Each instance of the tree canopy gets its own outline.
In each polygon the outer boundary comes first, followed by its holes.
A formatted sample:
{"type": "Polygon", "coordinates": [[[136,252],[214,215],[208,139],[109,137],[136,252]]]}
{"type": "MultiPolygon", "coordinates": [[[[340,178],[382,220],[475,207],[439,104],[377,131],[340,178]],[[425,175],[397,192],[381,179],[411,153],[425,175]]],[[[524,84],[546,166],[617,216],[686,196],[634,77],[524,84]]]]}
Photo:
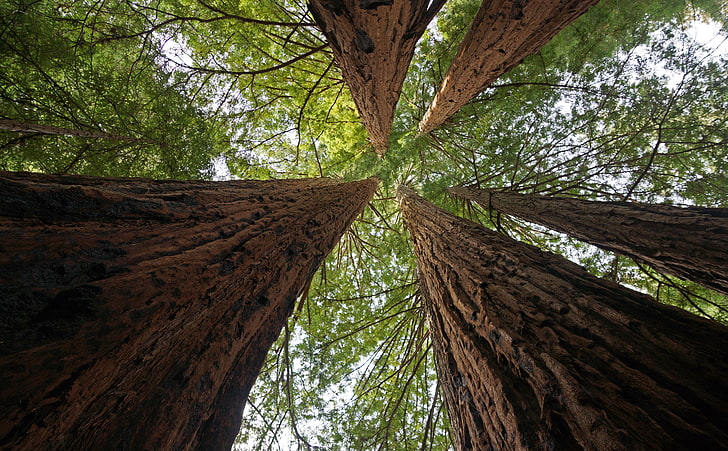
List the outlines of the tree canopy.
{"type": "Polygon", "coordinates": [[[48,0],[7,0],[0,7],[0,120],[26,124],[25,131],[0,130],[0,170],[187,179],[220,177],[265,179],[322,176],[352,180],[377,175],[382,181],[374,200],[320,269],[274,348],[250,396],[237,446],[241,449],[449,449],[451,441],[438,387],[413,254],[393,196],[398,183],[409,185],[435,204],[525,242],[565,255],[599,276],[609,278],[706,317],[728,323],[728,300],[719,294],[518,219],[500,215],[449,196],[445,188],[456,185],[597,200],[623,200],[728,208],[728,4],[721,0],[653,1],[602,0],[538,51],[495,82],[436,130],[421,136],[417,128],[481,2],[474,0],[448,0],[419,40],[398,102],[386,157],[377,157],[331,50],[304,2],[297,0],[122,0],[64,2],[48,0]]]}

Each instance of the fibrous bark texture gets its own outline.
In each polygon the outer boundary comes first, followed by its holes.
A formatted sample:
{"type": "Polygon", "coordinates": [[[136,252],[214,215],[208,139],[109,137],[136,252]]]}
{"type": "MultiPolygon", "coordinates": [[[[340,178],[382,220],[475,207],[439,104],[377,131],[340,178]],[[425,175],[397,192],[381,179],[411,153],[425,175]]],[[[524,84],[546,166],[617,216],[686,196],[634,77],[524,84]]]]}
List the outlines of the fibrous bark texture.
{"type": "Polygon", "coordinates": [[[419,125],[420,133],[428,133],[438,127],[480,92],[484,90],[499,77],[515,67],[527,56],[537,51],[560,31],[599,1],[597,0],[483,0],[481,5],[437,93],[419,125]]]}
{"type": "Polygon", "coordinates": [[[369,200],[378,182],[374,179],[348,183],[320,180],[201,182],[162,181],[0,173],[0,285],[4,288],[0,306],[0,448],[22,450],[54,449],[213,450],[229,449],[237,433],[245,401],[267,353],[315,270],[369,200]]]}
{"type": "Polygon", "coordinates": [[[453,193],[467,199],[474,200],[486,208],[493,208],[505,214],[518,217],[559,231],[604,249],[627,256],[638,262],[653,266],[659,271],[692,281],[728,294],[728,209],[721,208],[679,207],[631,202],[602,202],[560,197],[550,197],[483,190],[465,187],[450,188],[453,193]]]}
{"type": "Polygon", "coordinates": [[[330,44],[336,61],[350,90],[364,125],[377,154],[382,157],[387,150],[396,107],[405,77],[418,40],[446,0],[421,1],[417,0],[310,0],[309,9],[330,44]]]}
{"type": "Polygon", "coordinates": [[[413,241],[440,376],[458,450],[573,450],[726,449],[728,441],[728,327],[656,302],[650,297],[594,276],[563,258],[526,245],[445,212],[406,189],[399,192],[402,214],[413,241]]]}

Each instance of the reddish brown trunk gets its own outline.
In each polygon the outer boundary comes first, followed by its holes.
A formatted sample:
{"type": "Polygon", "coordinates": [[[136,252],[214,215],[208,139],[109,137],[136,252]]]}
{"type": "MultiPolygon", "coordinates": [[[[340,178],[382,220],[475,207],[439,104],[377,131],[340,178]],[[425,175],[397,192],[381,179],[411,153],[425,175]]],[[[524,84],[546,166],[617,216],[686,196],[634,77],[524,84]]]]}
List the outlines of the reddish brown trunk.
{"type": "Polygon", "coordinates": [[[486,208],[493,208],[501,212],[549,227],[604,249],[627,256],[638,262],[650,265],[662,272],[695,282],[728,294],[728,209],[691,207],[687,208],[631,202],[598,202],[569,198],[494,192],[469,188],[451,188],[450,191],[464,198],[474,200],[486,208]]]}
{"type": "Polygon", "coordinates": [[[335,59],[341,70],[371,141],[378,155],[383,156],[387,149],[396,107],[405,77],[415,49],[415,45],[436,13],[446,0],[433,0],[429,6],[427,1],[409,0],[310,0],[309,9],[331,46],[335,59]]]}
{"type": "Polygon", "coordinates": [[[402,214],[414,243],[439,371],[458,449],[567,450],[726,449],[728,440],[728,327],[658,303],[649,297],[596,277],[561,257],[518,242],[443,211],[406,189],[399,194],[402,214]]]}
{"type": "Polygon", "coordinates": [[[435,97],[420,123],[419,127],[420,133],[427,133],[435,129],[499,77],[514,68],[527,56],[537,51],[560,31],[599,1],[597,0],[484,0],[475,17],[435,97]]]}
{"type": "Polygon", "coordinates": [[[376,179],[347,183],[319,180],[206,182],[160,181],[0,173],[0,283],[3,287],[0,317],[0,447],[22,450],[55,449],[160,449],[229,449],[237,433],[245,400],[272,342],[276,339],[296,300],[322,260],[367,203],[377,185],[376,179]]]}

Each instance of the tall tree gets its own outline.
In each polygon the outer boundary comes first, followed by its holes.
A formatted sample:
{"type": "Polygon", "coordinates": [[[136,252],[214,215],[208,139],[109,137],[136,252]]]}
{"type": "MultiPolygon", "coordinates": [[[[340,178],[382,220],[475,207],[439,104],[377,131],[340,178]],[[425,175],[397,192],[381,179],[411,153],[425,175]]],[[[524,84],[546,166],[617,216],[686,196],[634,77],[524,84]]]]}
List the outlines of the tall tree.
{"type": "Polygon", "coordinates": [[[728,366],[728,327],[658,303],[648,296],[594,276],[561,257],[521,243],[445,212],[404,187],[398,192],[402,214],[414,243],[438,366],[458,449],[471,449],[726,449],[728,444],[728,389],[725,377],[728,366]]]}
{"type": "Polygon", "coordinates": [[[330,44],[359,112],[377,154],[382,157],[387,150],[396,107],[409,66],[415,51],[415,45],[446,0],[425,1],[403,0],[345,0],[338,2],[319,0],[310,0],[310,10],[330,44]]]}
{"type": "MultiPolygon", "coordinates": [[[[266,367],[252,390],[242,448],[262,451],[320,447],[328,449],[448,449],[448,426],[435,389],[434,366],[425,328],[420,326],[424,309],[415,285],[415,264],[392,193],[397,180],[407,179],[429,200],[488,224],[490,217],[446,195],[445,187],[457,185],[501,186],[518,191],[617,198],[637,183],[629,199],[653,202],[663,198],[709,206],[728,206],[728,144],[726,106],[728,64],[712,51],[723,38],[713,24],[716,38],[706,45],[706,27],[693,27],[694,20],[726,22],[724,0],[603,0],[464,107],[444,126],[425,137],[415,138],[418,124],[482,1],[448,0],[420,40],[398,104],[386,159],[376,157],[330,49],[308,14],[305,2],[290,0],[135,2],[66,2],[10,0],[1,3],[0,48],[9,43],[37,58],[43,73],[24,61],[2,60],[0,88],[7,95],[0,108],[4,117],[69,128],[99,131],[169,143],[165,148],[104,140],[0,132],[0,168],[167,178],[199,177],[195,163],[224,152],[233,175],[246,179],[327,176],[354,180],[377,174],[382,188],[365,214],[314,277],[307,301],[269,354],[266,367]],[[163,68],[157,79],[124,69],[163,68]],[[93,45],[94,61],[86,64],[89,47],[93,45]],[[229,135],[207,132],[230,129],[229,135]],[[46,73],[58,86],[43,80],[46,73]],[[168,89],[156,89],[160,79],[168,89]]],[[[607,273],[613,258],[590,246],[503,218],[499,225],[525,241],[575,256],[594,273],[607,273]]],[[[665,301],[692,308],[681,294],[685,287],[704,297],[709,290],[659,275],[652,281],[621,257],[616,277],[665,301]]],[[[719,308],[696,301],[705,314],[728,322],[728,300],[710,297],[719,308]]]]}
{"type": "Polygon", "coordinates": [[[728,294],[728,208],[679,207],[632,202],[605,202],[559,197],[532,195],[464,187],[455,187],[448,190],[463,198],[475,201],[485,208],[495,210],[549,227],[604,249],[628,256],[638,262],[650,265],[662,272],[699,283],[705,286],[728,294]]]}
{"type": "Polygon", "coordinates": [[[233,443],[247,396],[268,351],[320,263],[370,200],[378,180],[343,183],[322,179],[269,181],[192,182],[94,178],[2,173],[0,179],[3,195],[0,201],[0,283],[4,288],[0,327],[0,446],[16,449],[41,449],[49,444],[66,449],[102,449],[112,444],[121,449],[226,449],[233,443]]]}
{"type": "MultiPolygon", "coordinates": [[[[566,192],[587,196],[616,196],[627,191],[615,181],[647,173],[631,198],[651,202],[650,196],[667,196],[678,203],[683,196],[699,205],[708,203],[685,192],[685,180],[702,188],[717,202],[725,202],[724,184],[702,182],[705,173],[724,174],[726,141],[721,138],[720,89],[727,65],[717,65],[716,78],[693,66],[694,58],[703,58],[702,52],[687,56],[697,44],[676,30],[675,23],[690,33],[690,25],[677,16],[672,24],[640,18],[641,5],[663,12],[683,1],[628,5],[626,1],[603,0],[543,48],[456,115],[455,120],[430,136],[414,139],[414,132],[438,69],[437,48],[462,39],[424,34],[404,86],[387,156],[380,160],[371,151],[359,158],[357,141],[350,139],[344,126],[332,126],[318,147],[324,173],[360,177],[373,172],[382,178],[381,196],[373,202],[381,217],[371,209],[341,249],[329,259],[310,291],[315,301],[307,303],[291,330],[288,349],[282,339],[279,350],[270,353],[265,385],[256,383],[253,401],[258,409],[248,409],[246,418],[257,425],[258,433],[240,438],[244,449],[268,451],[320,446],[327,449],[447,449],[448,421],[439,421],[435,436],[446,439],[430,444],[422,432],[431,411],[436,423],[440,406],[428,402],[427,393],[435,393],[435,379],[430,379],[429,389],[413,393],[405,388],[424,384],[424,377],[404,366],[406,352],[418,345],[409,317],[424,313],[417,296],[405,304],[402,294],[411,292],[399,287],[414,282],[414,263],[393,199],[395,180],[406,179],[431,201],[487,224],[490,218],[478,208],[462,210],[464,203],[446,196],[446,187],[465,182],[547,192],[566,192]],[[657,67],[677,69],[678,80],[690,69],[688,83],[665,94],[662,81],[643,64],[647,53],[657,67]],[[645,166],[660,126],[664,143],[650,168],[645,166]],[[623,44],[618,58],[599,46],[606,42],[623,44]],[[577,74],[557,57],[588,64],[577,74]],[[293,365],[289,373],[279,369],[287,349],[293,365]],[[677,99],[671,104],[669,122],[661,120],[670,97],[677,99]],[[629,45],[636,35],[641,38],[638,51],[629,45]],[[553,107],[576,100],[574,109],[553,107]]],[[[578,255],[579,263],[600,274],[610,261],[601,251],[586,252],[579,242],[551,234],[542,234],[518,221],[504,220],[499,224],[512,234],[551,249],[578,255]]],[[[687,304],[670,284],[649,279],[622,259],[617,276],[666,302],[687,304]]],[[[449,0],[438,15],[437,30],[444,32],[446,13],[461,14],[463,1],[449,0]]],[[[319,174],[313,151],[287,170],[319,174]]],[[[728,315],[697,303],[709,315],[725,321],[728,315]]]]}
{"type": "Polygon", "coordinates": [[[586,11],[600,0],[540,0],[536,1],[504,0],[483,0],[481,5],[438,91],[419,125],[420,133],[427,133],[438,127],[458,110],[502,75],[517,66],[524,58],[540,49],[556,34],[586,11]]]}

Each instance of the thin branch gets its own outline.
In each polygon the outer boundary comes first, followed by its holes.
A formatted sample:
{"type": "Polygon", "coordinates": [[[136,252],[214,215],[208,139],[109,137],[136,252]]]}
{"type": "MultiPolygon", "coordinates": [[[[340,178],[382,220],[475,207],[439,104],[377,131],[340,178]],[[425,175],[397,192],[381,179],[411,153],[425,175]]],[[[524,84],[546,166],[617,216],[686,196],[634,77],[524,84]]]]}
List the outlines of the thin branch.
{"type": "Polygon", "coordinates": [[[191,66],[180,63],[180,67],[190,70],[206,73],[225,75],[256,75],[271,72],[291,65],[316,53],[325,49],[329,44],[324,44],[310,51],[295,57],[290,60],[284,62],[277,65],[262,69],[250,71],[236,71],[225,69],[214,69],[191,66]]]}

